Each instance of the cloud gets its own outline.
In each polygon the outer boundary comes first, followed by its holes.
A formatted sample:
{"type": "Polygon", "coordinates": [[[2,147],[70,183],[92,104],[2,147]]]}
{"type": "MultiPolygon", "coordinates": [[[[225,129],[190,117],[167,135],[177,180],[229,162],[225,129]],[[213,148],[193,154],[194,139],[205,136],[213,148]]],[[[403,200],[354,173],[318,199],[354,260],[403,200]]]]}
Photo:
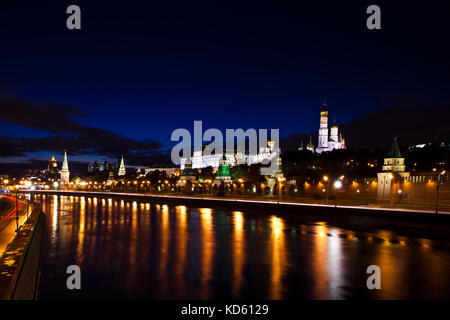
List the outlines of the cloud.
{"type": "Polygon", "coordinates": [[[51,136],[45,137],[31,138],[0,136],[0,142],[2,146],[0,150],[0,157],[11,157],[26,156],[27,153],[43,151],[60,151],[67,148],[71,155],[96,155],[114,158],[124,155],[138,159],[143,160],[148,156],[155,156],[155,151],[162,146],[159,142],[149,139],[137,140],[123,136],[109,130],[85,126],[76,123],[72,118],[84,115],[79,109],[71,106],[50,104],[36,104],[26,101],[10,98],[0,97],[0,121],[48,132],[51,136]]]}

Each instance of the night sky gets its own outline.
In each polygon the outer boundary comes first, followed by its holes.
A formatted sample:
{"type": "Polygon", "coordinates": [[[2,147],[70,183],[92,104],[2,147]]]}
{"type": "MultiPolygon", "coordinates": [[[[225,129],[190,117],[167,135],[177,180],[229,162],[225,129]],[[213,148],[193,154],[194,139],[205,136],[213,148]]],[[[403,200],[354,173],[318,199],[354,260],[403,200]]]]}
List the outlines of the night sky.
{"type": "Polygon", "coordinates": [[[237,1],[144,1],[140,2],[64,1],[3,2],[0,9],[0,124],[0,162],[14,162],[48,158],[51,153],[59,154],[67,147],[73,160],[114,158],[124,154],[136,164],[146,165],[158,156],[158,151],[170,149],[170,133],[177,128],[192,129],[194,120],[203,120],[203,128],[280,128],[282,137],[297,133],[311,133],[317,130],[322,99],[326,97],[331,119],[336,117],[338,125],[358,118],[369,111],[388,107],[395,102],[406,100],[413,107],[445,106],[450,104],[449,35],[449,11],[444,7],[445,1],[429,1],[416,4],[406,1],[353,1],[269,2],[237,1]],[[81,30],[67,30],[66,25],[66,7],[74,3],[81,7],[81,30]],[[372,3],[381,7],[382,30],[366,29],[366,9],[372,3]]]}

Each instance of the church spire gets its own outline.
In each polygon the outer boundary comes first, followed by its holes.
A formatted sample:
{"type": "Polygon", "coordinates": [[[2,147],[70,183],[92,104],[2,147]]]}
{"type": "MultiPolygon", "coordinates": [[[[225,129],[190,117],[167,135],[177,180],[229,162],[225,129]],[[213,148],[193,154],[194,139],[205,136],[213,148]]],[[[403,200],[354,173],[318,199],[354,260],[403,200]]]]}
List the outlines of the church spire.
{"type": "Polygon", "coordinates": [[[69,171],[68,165],[67,154],[67,149],[65,149],[64,152],[64,158],[62,166],[62,171],[69,171]]]}
{"type": "Polygon", "coordinates": [[[67,151],[65,148],[64,153],[64,158],[61,171],[60,172],[60,180],[61,184],[68,184],[70,180],[70,173],[68,165],[67,155],[67,151]]]}
{"type": "Polygon", "coordinates": [[[323,98],[323,103],[321,111],[324,112],[322,111],[327,111],[326,102],[326,98],[323,98]]]}
{"type": "Polygon", "coordinates": [[[119,169],[118,174],[120,176],[124,176],[126,173],[124,162],[123,154],[122,156],[119,169]]]}

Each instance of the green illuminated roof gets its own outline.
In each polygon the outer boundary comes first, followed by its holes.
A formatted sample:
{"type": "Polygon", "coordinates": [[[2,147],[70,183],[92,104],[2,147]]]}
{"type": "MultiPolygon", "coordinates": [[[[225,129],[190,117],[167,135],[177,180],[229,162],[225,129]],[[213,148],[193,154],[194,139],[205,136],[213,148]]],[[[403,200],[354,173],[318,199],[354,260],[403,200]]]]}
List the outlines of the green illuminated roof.
{"type": "Polygon", "coordinates": [[[230,169],[226,161],[226,157],[227,156],[223,155],[221,163],[219,164],[218,171],[216,177],[231,177],[230,169]]]}
{"type": "Polygon", "coordinates": [[[402,158],[401,155],[397,142],[397,138],[395,136],[394,142],[391,147],[387,156],[387,158],[402,158]]]}

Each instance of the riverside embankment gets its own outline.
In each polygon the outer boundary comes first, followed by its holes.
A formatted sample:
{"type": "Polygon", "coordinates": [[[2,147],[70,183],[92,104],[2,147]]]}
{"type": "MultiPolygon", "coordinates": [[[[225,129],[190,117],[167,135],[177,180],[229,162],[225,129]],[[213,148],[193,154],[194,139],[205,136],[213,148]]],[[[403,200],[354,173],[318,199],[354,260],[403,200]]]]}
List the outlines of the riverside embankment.
{"type": "Polygon", "coordinates": [[[16,232],[15,236],[7,246],[0,258],[0,299],[7,300],[27,300],[35,298],[39,275],[39,267],[45,224],[45,217],[39,205],[34,205],[31,212],[20,225],[20,229],[16,232]]]}
{"type": "Polygon", "coordinates": [[[349,206],[314,204],[290,202],[232,198],[202,197],[171,195],[104,192],[78,191],[39,190],[26,193],[35,194],[65,196],[77,196],[119,199],[126,201],[135,201],[159,204],[178,205],[200,208],[211,208],[221,210],[243,211],[257,215],[263,215],[270,214],[285,217],[302,223],[324,221],[360,231],[371,231],[379,229],[384,229],[400,231],[404,234],[424,237],[425,238],[450,239],[450,214],[435,214],[431,211],[393,208],[381,208],[365,206],[349,206]]]}

